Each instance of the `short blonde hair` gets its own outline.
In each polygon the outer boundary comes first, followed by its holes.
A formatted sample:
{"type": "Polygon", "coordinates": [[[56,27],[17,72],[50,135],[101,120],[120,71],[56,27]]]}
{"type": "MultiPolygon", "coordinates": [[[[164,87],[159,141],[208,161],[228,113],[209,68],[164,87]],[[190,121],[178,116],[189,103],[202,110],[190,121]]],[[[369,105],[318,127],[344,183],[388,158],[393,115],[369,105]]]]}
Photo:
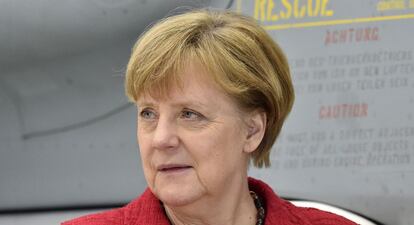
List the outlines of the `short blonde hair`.
{"type": "Polygon", "coordinates": [[[165,18],[157,23],[140,37],[134,46],[127,68],[125,81],[126,94],[132,102],[136,102],[141,94],[151,92],[163,96],[167,95],[172,82],[180,82],[180,72],[189,60],[198,60],[205,68],[224,92],[234,99],[243,110],[263,109],[267,115],[267,122],[264,137],[257,149],[250,155],[256,167],[270,166],[270,151],[293,104],[294,98],[294,92],[287,60],[279,46],[272,39],[252,18],[228,11],[214,11],[205,9],[192,11],[186,13],[165,18]]]}

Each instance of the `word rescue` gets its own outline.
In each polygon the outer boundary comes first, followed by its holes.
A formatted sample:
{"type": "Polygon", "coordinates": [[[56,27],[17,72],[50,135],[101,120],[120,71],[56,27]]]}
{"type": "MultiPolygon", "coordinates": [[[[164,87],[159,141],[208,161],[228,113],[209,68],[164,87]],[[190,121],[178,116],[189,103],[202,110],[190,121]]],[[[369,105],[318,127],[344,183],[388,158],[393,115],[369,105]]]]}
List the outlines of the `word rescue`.
{"type": "Polygon", "coordinates": [[[308,17],[330,17],[334,15],[334,11],[328,7],[330,0],[255,0],[254,16],[257,20],[266,21],[274,21],[292,19],[299,19],[308,17]]]}

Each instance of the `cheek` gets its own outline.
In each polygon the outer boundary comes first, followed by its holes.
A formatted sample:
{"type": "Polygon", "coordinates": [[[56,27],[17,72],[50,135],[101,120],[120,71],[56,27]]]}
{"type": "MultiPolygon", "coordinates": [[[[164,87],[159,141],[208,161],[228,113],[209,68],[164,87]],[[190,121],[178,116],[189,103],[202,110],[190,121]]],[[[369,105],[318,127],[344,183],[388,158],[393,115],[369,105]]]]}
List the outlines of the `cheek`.
{"type": "Polygon", "coordinates": [[[199,138],[190,140],[192,144],[192,158],[196,161],[197,165],[196,173],[200,182],[205,189],[212,193],[217,193],[223,190],[224,186],[234,177],[240,177],[236,175],[244,172],[243,161],[241,157],[240,142],[240,137],[237,137],[234,129],[221,129],[211,133],[199,136],[199,138]],[[193,141],[198,140],[200,141],[193,141]]]}
{"type": "Polygon", "coordinates": [[[148,142],[148,138],[145,138],[145,136],[139,133],[141,132],[139,130],[137,136],[138,145],[141,157],[143,161],[146,161],[146,159],[145,159],[147,156],[149,144],[148,142]]]}
{"type": "Polygon", "coordinates": [[[214,129],[201,135],[196,139],[189,139],[190,143],[193,143],[193,148],[196,152],[195,151],[194,157],[196,157],[197,162],[202,170],[208,173],[216,173],[220,174],[220,171],[227,170],[232,170],[242,164],[242,154],[243,156],[241,135],[238,129],[233,126],[228,126],[224,127],[220,127],[220,129],[214,129]],[[193,140],[201,140],[196,142],[193,140]]]}
{"type": "Polygon", "coordinates": [[[138,133],[137,137],[140,155],[143,171],[147,181],[148,185],[151,186],[153,181],[153,176],[155,176],[151,162],[152,162],[151,157],[151,155],[152,157],[150,145],[151,147],[151,138],[147,135],[145,135],[138,133]]]}
{"type": "Polygon", "coordinates": [[[151,144],[152,138],[152,137],[151,133],[150,133],[143,128],[139,126],[138,125],[137,132],[137,139],[140,152],[142,156],[146,156],[149,152],[151,144]]]}

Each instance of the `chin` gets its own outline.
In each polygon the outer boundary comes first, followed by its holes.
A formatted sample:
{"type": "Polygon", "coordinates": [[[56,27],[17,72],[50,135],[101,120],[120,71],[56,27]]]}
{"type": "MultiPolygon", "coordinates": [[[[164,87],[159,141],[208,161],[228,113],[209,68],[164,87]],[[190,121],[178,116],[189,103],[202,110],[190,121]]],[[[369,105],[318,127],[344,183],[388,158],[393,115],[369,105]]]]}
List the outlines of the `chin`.
{"type": "Polygon", "coordinates": [[[162,186],[164,187],[156,188],[154,191],[154,193],[160,201],[169,206],[174,207],[179,207],[191,204],[192,203],[203,197],[204,193],[200,188],[194,187],[195,185],[193,187],[189,186],[186,185],[182,186],[177,185],[176,187],[162,186]]]}
{"type": "Polygon", "coordinates": [[[186,197],[182,198],[178,198],[177,196],[160,196],[159,198],[164,204],[169,206],[172,207],[182,207],[190,204],[196,201],[199,198],[190,198],[186,197]]]}

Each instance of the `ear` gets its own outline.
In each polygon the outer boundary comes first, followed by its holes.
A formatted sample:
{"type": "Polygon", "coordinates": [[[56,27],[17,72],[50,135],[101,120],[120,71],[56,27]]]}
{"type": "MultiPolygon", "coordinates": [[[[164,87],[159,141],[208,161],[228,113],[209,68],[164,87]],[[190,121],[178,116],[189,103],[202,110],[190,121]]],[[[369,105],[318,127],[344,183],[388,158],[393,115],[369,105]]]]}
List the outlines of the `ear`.
{"type": "Polygon", "coordinates": [[[243,150],[246,153],[250,153],[256,150],[260,144],[263,138],[266,128],[266,124],[267,118],[266,114],[267,113],[262,110],[255,110],[247,115],[246,122],[245,120],[247,127],[247,133],[243,150]]]}

